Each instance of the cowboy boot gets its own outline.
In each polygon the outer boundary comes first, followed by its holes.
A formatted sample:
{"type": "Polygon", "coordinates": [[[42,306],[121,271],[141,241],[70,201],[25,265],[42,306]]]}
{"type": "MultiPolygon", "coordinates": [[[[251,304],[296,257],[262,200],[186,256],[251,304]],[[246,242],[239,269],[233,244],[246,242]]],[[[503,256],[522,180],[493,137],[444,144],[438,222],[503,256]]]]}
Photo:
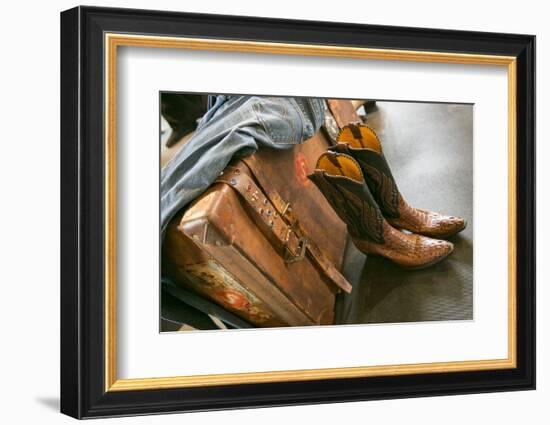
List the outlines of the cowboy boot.
{"type": "Polygon", "coordinates": [[[348,230],[356,247],[365,254],[379,255],[389,259],[402,267],[412,269],[422,268],[437,263],[450,254],[453,249],[453,244],[447,241],[437,240],[415,234],[404,233],[392,227],[384,218],[365,181],[360,165],[349,155],[335,153],[330,151],[322,154],[318,160],[315,172],[309,177],[325,196],[340,218],[347,224],[348,230]]]}
{"type": "Polygon", "coordinates": [[[383,154],[380,141],[374,130],[363,124],[351,124],[344,127],[339,134],[337,140],[337,145],[329,148],[334,151],[352,156],[360,165],[368,185],[384,216],[392,226],[427,236],[438,238],[447,238],[463,230],[466,226],[465,219],[457,217],[442,215],[435,212],[415,208],[406,202],[399,191],[388,164],[383,154]]]}

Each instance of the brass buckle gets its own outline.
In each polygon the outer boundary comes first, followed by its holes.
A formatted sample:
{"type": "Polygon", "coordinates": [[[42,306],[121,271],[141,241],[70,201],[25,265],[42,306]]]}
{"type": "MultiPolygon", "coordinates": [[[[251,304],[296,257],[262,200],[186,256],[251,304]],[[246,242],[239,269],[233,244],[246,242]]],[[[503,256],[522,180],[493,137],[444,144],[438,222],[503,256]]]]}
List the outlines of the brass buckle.
{"type": "Polygon", "coordinates": [[[296,254],[290,251],[287,244],[285,247],[286,252],[285,253],[285,262],[287,263],[291,263],[296,262],[302,260],[305,256],[306,251],[307,247],[307,242],[306,238],[302,237],[299,239],[298,246],[298,253],[296,254]]]}
{"type": "Polygon", "coordinates": [[[282,218],[286,218],[286,216],[287,212],[291,211],[291,203],[289,202],[288,201],[281,212],[281,216],[282,218]]]}

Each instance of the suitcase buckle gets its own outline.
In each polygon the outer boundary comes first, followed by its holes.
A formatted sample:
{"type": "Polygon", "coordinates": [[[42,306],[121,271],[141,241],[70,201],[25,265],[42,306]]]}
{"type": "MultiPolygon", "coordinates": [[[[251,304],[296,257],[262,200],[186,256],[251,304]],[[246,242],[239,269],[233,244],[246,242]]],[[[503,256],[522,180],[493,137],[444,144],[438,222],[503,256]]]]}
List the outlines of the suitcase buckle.
{"type": "Polygon", "coordinates": [[[286,217],[287,213],[290,213],[291,209],[291,203],[289,202],[287,202],[284,207],[282,211],[281,212],[281,217],[289,219],[291,217],[286,217]]]}
{"type": "Polygon", "coordinates": [[[299,237],[298,248],[298,252],[296,253],[292,252],[288,247],[288,245],[285,246],[285,262],[290,263],[296,262],[302,260],[305,256],[306,251],[307,247],[307,242],[306,238],[302,237],[300,239],[299,237]]]}

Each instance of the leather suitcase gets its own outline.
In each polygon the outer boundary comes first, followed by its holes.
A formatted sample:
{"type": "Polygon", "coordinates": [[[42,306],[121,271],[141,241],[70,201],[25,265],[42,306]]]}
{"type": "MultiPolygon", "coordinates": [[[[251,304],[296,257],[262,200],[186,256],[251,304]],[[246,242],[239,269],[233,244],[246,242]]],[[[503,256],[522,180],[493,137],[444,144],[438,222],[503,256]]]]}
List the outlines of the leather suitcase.
{"type": "MultiPolygon", "coordinates": [[[[319,325],[333,323],[335,296],[340,290],[350,292],[351,286],[340,273],[347,237],[346,226],[337,216],[323,196],[307,177],[313,170],[318,157],[328,148],[329,142],[321,131],[315,136],[290,150],[260,150],[250,157],[232,162],[217,182],[174,218],[169,225],[163,245],[163,262],[176,282],[208,298],[256,326],[262,327],[319,325]]],[[[351,115],[349,121],[354,121],[355,116],[351,115]]]]}

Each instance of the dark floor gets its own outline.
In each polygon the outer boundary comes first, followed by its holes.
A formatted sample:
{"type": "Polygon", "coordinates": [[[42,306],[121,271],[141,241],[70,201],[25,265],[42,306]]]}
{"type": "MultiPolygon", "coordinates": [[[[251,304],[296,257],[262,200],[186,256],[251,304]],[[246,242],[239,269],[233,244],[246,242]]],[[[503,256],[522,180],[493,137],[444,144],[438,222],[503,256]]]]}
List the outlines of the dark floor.
{"type": "MultiPolygon", "coordinates": [[[[473,116],[472,105],[377,102],[376,108],[367,114],[367,123],[376,130],[382,142],[384,152],[402,194],[409,203],[417,207],[466,218],[468,225],[464,231],[450,239],[455,245],[454,253],[442,262],[426,269],[414,271],[406,271],[381,258],[368,257],[363,268],[359,286],[355,285],[352,294],[343,296],[338,301],[336,319],[338,324],[400,322],[440,320],[459,320],[472,319],[473,305],[472,286],[473,236],[473,148],[472,144],[473,116]]],[[[361,263],[361,255],[356,252],[348,257],[348,261],[361,263]]]]}

